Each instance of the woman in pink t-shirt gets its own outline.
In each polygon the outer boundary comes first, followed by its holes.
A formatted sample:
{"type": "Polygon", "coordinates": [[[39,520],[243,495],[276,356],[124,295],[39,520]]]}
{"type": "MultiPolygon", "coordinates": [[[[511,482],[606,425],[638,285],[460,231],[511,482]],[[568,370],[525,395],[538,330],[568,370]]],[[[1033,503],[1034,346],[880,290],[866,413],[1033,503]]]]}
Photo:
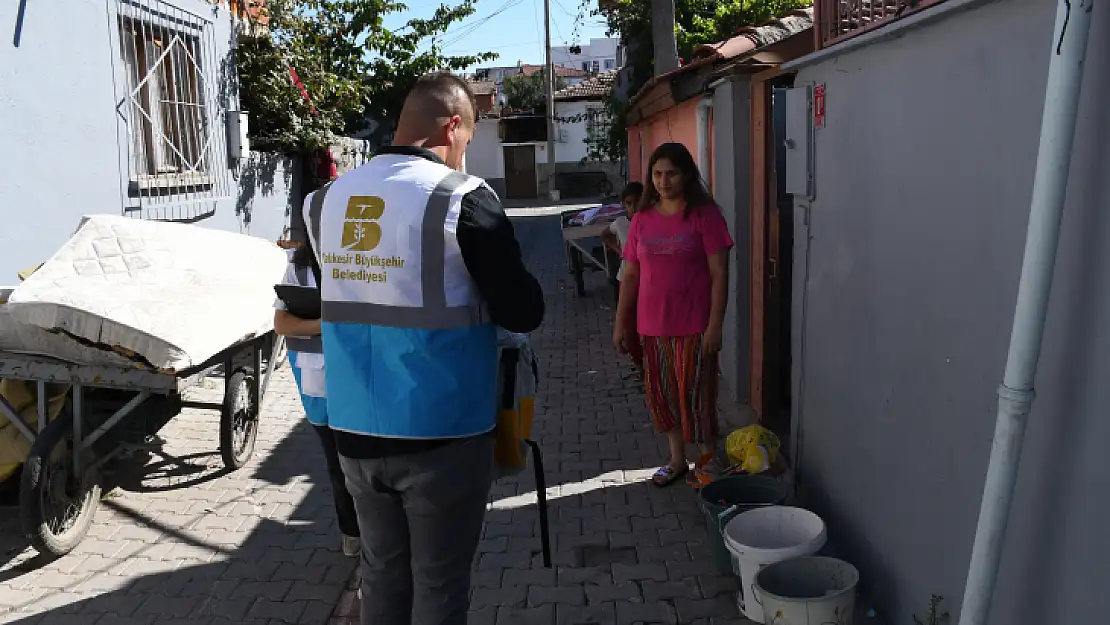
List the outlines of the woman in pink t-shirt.
{"type": "Polygon", "coordinates": [[[702,451],[691,484],[700,485],[712,476],[718,431],[717,406],[719,359],[727,292],[729,250],[733,245],[722,212],[704,186],[691,153],[679,142],[660,145],[650,156],[646,188],[623,249],[625,264],[612,342],[624,354],[633,343],[633,327],[641,338],[648,409],[658,430],[667,434],[671,458],[652,478],[656,486],[668,486],[688,472],[685,443],[696,443],[702,451]]]}

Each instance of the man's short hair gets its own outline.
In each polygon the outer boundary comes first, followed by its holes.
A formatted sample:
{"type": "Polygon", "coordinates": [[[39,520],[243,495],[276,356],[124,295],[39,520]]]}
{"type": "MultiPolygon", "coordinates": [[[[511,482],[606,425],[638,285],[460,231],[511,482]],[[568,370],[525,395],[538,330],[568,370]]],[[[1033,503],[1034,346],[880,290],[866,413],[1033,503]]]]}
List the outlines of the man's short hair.
{"type": "Polygon", "coordinates": [[[459,115],[466,126],[473,126],[477,119],[477,105],[475,97],[466,81],[448,72],[443,71],[427,74],[418,79],[406,98],[405,106],[418,108],[422,116],[440,119],[459,115]]]}

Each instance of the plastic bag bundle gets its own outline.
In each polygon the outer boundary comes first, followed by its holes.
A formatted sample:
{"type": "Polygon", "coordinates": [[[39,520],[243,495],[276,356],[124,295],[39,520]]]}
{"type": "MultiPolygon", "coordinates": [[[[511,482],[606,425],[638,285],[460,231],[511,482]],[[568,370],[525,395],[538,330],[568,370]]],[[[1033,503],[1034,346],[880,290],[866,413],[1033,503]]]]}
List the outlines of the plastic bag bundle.
{"type": "Polygon", "coordinates": [[[735,465],[739,465],[743,471],[753,474],[763,473],[772,467],[776,461],[780,448],[779,438],[772,432],[759,424],[753,424],[737,430],[731,433],[726,440],[726,449],[730,462],[735,465]]]}

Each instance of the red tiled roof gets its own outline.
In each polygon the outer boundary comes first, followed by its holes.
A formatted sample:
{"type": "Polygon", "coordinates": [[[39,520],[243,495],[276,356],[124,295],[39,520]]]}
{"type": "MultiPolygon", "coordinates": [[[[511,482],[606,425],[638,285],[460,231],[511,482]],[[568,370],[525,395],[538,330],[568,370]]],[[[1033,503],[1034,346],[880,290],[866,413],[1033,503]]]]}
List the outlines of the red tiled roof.
{"type": "Polygon", "coordinates": [[[601,100],[608,96],[612,90],[614,82],[620,70],[615,69],[603,72],[580,83],[558,91],[553,95],[554,99],[559,101],[582,100],[601,100]]]}
{"type": "Polygon", "coordinates": [[[813,7],[797,10],[754,27],[749,26],[739,29],[733,36],[725,41],[697,46],[694,50],[695,59],[709,57],[726,60],[734,58],[759,47],[770,45],[813,26],[813,7]]]}

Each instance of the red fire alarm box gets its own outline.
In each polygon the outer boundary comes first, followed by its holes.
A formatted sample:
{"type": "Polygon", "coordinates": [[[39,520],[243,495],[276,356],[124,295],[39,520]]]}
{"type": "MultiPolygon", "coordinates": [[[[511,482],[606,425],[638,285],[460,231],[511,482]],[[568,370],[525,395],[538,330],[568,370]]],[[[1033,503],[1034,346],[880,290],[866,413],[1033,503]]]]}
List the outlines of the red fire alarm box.
{"type": "Polygon", "coordinates": [[[813,113],[814,117],[814,128],[822,128],[825,124],[825,84],[819,84],[814,87],[813,113]]]}

